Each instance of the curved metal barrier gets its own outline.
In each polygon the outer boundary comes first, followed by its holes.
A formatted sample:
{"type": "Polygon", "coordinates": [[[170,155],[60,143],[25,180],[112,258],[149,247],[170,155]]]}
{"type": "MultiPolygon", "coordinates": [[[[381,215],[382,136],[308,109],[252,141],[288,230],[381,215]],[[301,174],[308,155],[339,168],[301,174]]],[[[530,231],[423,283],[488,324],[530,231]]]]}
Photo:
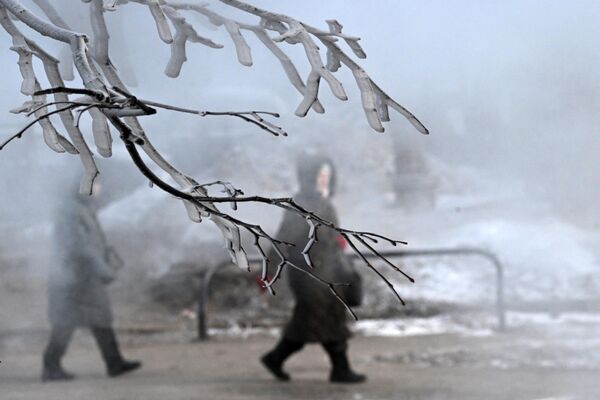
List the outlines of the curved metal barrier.
{"type": "MultiPolygon", "coordinates": [[[[468,247],[461,247],[459,248],[419,249],[413,250],[398,250],[382,251],[379,253],[388,258],[400,258],[436,256],[469,255],[479,256],[486,259],[494,269],[496,281],[495,305],[497,320],[497,331],[504,331],[506,327],[506,313],[504,299],[504,272],[503,267],[498,257],[493,253],[485,249],[468,247]]],[[[196,314],[197,316],[197,326],[198,340],[205,340],[208,338],[207,311],[211,282],[217,272],[231,264],[231,261],[213,266],[200,275],[201,281],[198,293],[196,314]]],[[[251,264],[262,262],[261,258],[249,256],[248,259],[251,264]]],[[[379,258],[373,254],[365,254],[365,258],[376,259],[379,258]]],[[[355,261],[361,259],[355,254],[350,254],[355,261]]]]}

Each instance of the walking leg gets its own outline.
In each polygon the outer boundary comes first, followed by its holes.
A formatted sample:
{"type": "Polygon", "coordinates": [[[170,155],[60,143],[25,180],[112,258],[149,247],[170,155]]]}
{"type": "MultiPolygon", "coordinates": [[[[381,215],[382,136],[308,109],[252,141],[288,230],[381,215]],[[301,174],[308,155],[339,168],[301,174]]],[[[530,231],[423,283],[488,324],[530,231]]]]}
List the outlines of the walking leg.
{"type": "Polygon", "coordinates": [[[65,353],[73,334],[75,328],[71,326],[66,325],[64,326],[54,326],[52,327],[49,340],[43,356],[43,364],[42,381],[65,380],[70,380],[74,378],[74,375],[65,371],[61,365],[61,360],[65,353]]]}
{"type": "Polygon", "coordinates": [[[345,383],[358,383],[366,381],[366,375],[356,373],[351,369],[347,354],[348,345],[346,340],[343,341],[322,343],[322,345],[329,356],[332,366],[330,377],[330,382],[345,383]]]}
{"type": "Polygon", "coordinates": [[[108,375],[112,377],[118,376],[142,367],[140,361],[128,361],[123,358],[121,354],[114,330],[111,328],[106,328],[92,327],[91,330],[95,338],[105,363],[108,375]]]}
{"type": "Polygon", "coordinates": [[[284,381],[288,381],[291,379],[290,375],[283,370],[283,365],[287,358],[288,358],[294,353],[302,349],[304,346],[304,342],[297,342],[282,338],[272,351],[266,354],[261,359],[261,361],[266,368],[279,380],[284,381]]]}

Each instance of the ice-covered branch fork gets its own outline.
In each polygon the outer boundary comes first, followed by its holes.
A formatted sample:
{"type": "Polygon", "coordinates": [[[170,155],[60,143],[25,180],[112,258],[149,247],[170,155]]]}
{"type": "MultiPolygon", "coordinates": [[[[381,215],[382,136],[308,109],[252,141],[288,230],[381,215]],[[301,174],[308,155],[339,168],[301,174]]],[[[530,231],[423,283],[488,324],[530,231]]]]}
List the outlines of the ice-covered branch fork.
{"type": "MultiPolygon", "coordinates": [[[[222,232],[232,260],[241,268],[248,268],[248,263],[241,235],[244,230],[254,238],[253,247],[263,257],[262,280],[270,291],[284,267],[298,268],[329,287],[335,295],[335,283],[324,282],[309,270],[292,264],[285,256],[281,246],[289,245],[270,236],[260,226],[243,221],[216,207],[221,203],[229,203],[235,209],[239,203],[250,202],[263,203],[285,209],[303,216],[311,227],[306,247],[302,250],[308,266],[312,266],[309,252],[316,241],[318,229],[335,229],[347,239],[351,247],[386,283],[398,295],[392,284],[363,255],[364,249],[377,255],[386,264],[403,273],[375,250],[372,244],[382,240],[392,245],[401,243],[376,234],[343,229],[302,208],[290,198],[273,199],[257,196],[245,196],[231,185],[220,183],[228,196],[209,196],[207,186],[199,183],[173,166],[154,147],[137,118],[155,114],[157,108],[205,116],[222,116],[239,118],[277,136],[286,136],[285,131],[269,121],[279,114],[262,111],[202,111],[141,99],[132,94],[120,77],[109,56],[110,35],[103,14],[124,4],[128,0],[87,0],[93,34],[91,38],[71,29],[49,0],[32,0],[44,14],[44,19],[23,6],[19,0],[0,0],[0,25],[10,35],[23,79],[20,92],[32,98],[13,111],[35,117],[30,123],[0,145],[0,149],[37,123],[41,128],[45,142],[53,151],[78,155],[86,171],[81,183],[81,192],[90,194],[98,171],[92,151],[80,127],[81,116],[88,112],[91,117],[93,141],[99,154],[105,158],[112,155],[112,129],[117,131],[135,165],[154,185],[183,201],[189,217],[197,223],[208,217],[222,232]],[[19,21],[41,35],[65,44],[71,53],[72,61],[83,84],[83,88],[66,88],[57,59],[20,31],[14,20],[19,21]],[[273,248],[280,259],[273,278],[268,280],[269,261],[264,250],[265,242],[273,248]],[[174,181],[173,185],[158,177],[140,156],[140,150],[174,181]],[[33,63],[34,57],[41,61],[49,89],[42,88],[33,63]],[[57,114],[67,134],[60,133],[52,118],[57,114]]],[[[359,59],[366,57],[356,38],[342,33],[342,26],[336,21],[328,21],[329,30],[320,30],[286,15],[273,13],[236,0],[220,0],[224,5],[261,18],[258,25],[244,24],[216,13],[203,5],[162,0],[129,0],[147,6],[156,24],[160,39],[171,46],[171,56],[165,72],[170,77],[178,76],[186,59],[187,42],[199,43],[216,49],[223,46],[198,33],[182,12],[191,11],[206,16],[213,25],[224,27],[234,43],[239,62],[247,66],[252,65],[252,54],[242,32],[252,32],[280,62],[290,82],[304,96],[295,113],[303,117],[311,108],[316,112],[325,112],[318,96],[321,79],[325,80],[335,96],[342,100],[347,98],[345,90],[334,74],[343,64],[351,70],[361,93],[363,107],[370,125],[377,131],[383,131],[382,121],[389,121],[389,107],[401,113],[422,133],[429,132],[412,114],[386,94],[349,55],[337,45],[342,39],[359,59]],[[280,47],[279,43],[302,44],[312,71],[304,81],[290,59],[280,47]],[[315,39],[326,47],[326,66],[315,39]]]]}
{"type": "MultiPolygon", "coordinates": [[[[321,30],[286,15],[267,11],[238,0],[218,0],[222,3],[247,13],[260,17],[260,25],[245,24],[223,16],[211,10],[205,5],[172,1],[161,1],[162,7],[173,20],[175,14],[182,24],[187,24],[181,14],[176,14],[176,10],[191,10],[206,16],[213,25],[225,27],[235,46],[239,62],[245,66],[252,66],[251,50],[242,32],[247,31],[252,32],[279,60],[292,85],[304,96],[296,111],[296,115],[305,116],[310,109],[320,113],[325,112],[318,98],[321,79],[325,80],[334,95],[341,100],[347,100],[347,95],[342,84],[333,74],[343,65],[351,70],[361,94],[362,105],[369,124],[375,131],[384,132],[383,122],[390,121],[389,112],[390,107],[400,113],[421,133],[427,134],[428,130],[411,112],[394,100],[373,81],[362,67],[336,43],[341,39],[346,43],[356,57],[363,59],[367,56],[359,43],[359,38],[342,33],[343,26],[336,20],[327,20],[328,31],[321,30]],[[304,84],[296,68],[290,59],[276,43],[302,44],[311,70],[304,84]],[[314,40],[315,38],[326,47],[325,64],[321,52],[314,40]],[[268,32],[276,32],[277,36],[271,37],[268,32]]],[[[185,39],[172,42],[172,56],[169,66],[178,65],[178,69],[167,68],[167,75],[177,76],[185,59],[185,39]]],[[[144,3],[154,3],[148,0],[133,0],[144,3]]],[[[191,35],[188,40],[193,42],[197,35],[191,35]]],[[[174,22],[176,29],[181,24],[174,22]]]]}

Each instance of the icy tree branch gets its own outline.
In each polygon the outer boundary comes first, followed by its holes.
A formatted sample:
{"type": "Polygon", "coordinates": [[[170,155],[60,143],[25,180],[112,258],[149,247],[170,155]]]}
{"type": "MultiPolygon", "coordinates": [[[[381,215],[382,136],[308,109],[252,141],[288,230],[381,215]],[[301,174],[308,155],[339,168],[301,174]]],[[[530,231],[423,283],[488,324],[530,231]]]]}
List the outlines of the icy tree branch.
{"type": "MultiPolygon", "coordinates": [[[[299,269],[330,289],[339,300],[335,287],[344,283],[327,282],[305,269],[286,260],[282,247],[291,245],[267,234],[260,225],[245,222],[218,208],[220,203],[228,203],[235,210],[240,203],[261,203],[291,211],[305,218],[310,230],[306,245],[301,251],[308,266],[314,267],[309,253],[316,242],[319,228],[334,229],[345,237],[351,248],[388,286],[403,303],[394,286],[364,255],[363,251],[370,252],[410,280],[408,276],[378,252],[372,245],[380,240],[394,246],[402,243],[374,233],[349,230],[340,227],[303,208],[290,198],[269,198],[258,196],[245,196],[243,192],[222,181],[202,185],[172,165],[151,143],[138,118],[155,114],[157,108],[177,112],[191,113],[202,117],[217,116],[238,118],[276,136],[286,136],[285,130],[271,122],[279,114],[265,111],[204,111],[137,98],[124,83],[110,58],[110,34],[104,18],[104,12],[117,10],[128,0],[82,0],[88,4],[92,33],[91,41],[86,35],[72,30],[49,0],[33,0],[46,19],[25,8],[19,0],[0,0],[0,25],[10,35],[22,77],[21,92],[31,98],[13,111],[34,117],[26,126],[0,144],[0,150],[38,123],[41,128],[45,142],[54,152],[78,154],[85,169],[80,192],[90,194],[98,172],[93,154],[79,126],[82,115],[88,113],[92,118],[91,131],[97,152],[104,157],[112,156],[112,132],[116,131],[137,168],[152,184],[183,201],[190,219],[199,223],[207,217],[220,229],[233,262],[243,269],[249,268],[245,247],[242,242],[242,231],[253,237],[252,247],[263,259],[261,278],[265,287],[272,292],[284,268],[299,269]],[[59,61],[22,33],[14,22],[13,17],[39,34],[66,45],[84,88],[66,88],[64,81],[69,68],[59,68],[59,61]],[[140,149],[160,169],[172,178],[177,188],[158,177],[140,156],[140,149]],[[271,246],[280,259],[273,276],[269,278],[269,260],[266,255],[265,245],[271,246]],[[42,62],[45,77],[52,87],[42,88],[32,61],[34,57],[42,62]],[[226,196],[210,196],[207,187],[220,185],[226,196]],[[61,134],[51,119],[55,115],[59,116],[68,138],[61,134]]],[[[257,25],[242,23],[219,14],[202,4],[160,0],[129,0],[147,8],[162,41],[171,46],[171,55],[164,73],[171,77],[178,77],[187,58],[185,49],[189,41],[217,49],[223,46],[199,34],[186,18],[185,12],[194,12],[205,16],[215,26],[224,28],[235,47],[238,61],[245,66],[252,66],[252,51],[244,35],[250,31],[280,63],[291,85],[304,96],[295,113],[302,117],[311,109],[319,113],[325,112],[318,96],[321,79],[325,80],[332,93],[341,100],[347,100],[347,94],[334,73],[344,66],[351,70],[361,94],[362,105],[369,124],[375,131],[384,131],[382,122],[389,121],[389,107],[400,113],[420,132],[426,134],[427,130],[415,116],[385,93],[369,76],[354,59],[337,45],[343,40],[357,58],[367,57],[357,38],[344,34],[340,23],[334,20],[327,21],[328,30],[321,30],[288,16],[267,11],[238,0],[220,0],[225,6],[261,18],[257,25]],[[294,64],[279,44],[301,44],[311,70],[304,81],[294,64]],[[323,55],[317,41],[326,48],[323,55]]]]}

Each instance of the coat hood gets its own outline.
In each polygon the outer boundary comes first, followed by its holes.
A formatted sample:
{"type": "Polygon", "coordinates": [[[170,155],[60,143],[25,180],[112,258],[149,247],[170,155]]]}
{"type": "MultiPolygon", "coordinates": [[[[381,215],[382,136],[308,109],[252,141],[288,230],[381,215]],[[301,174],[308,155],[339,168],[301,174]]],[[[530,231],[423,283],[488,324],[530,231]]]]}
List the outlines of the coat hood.
{"type": "Polygon", "coordinates": [[[331,169],[331,174],[329,191],[331,197],[335,193],[336,183],[336,173],[334,165],[330,158],[322,154],[305,154],[298,159],[297,168],[297,175],[301,194],[310,195],[320,195],[317,189],[317,179],[319,172],[324,165],[328,165],[331,169]]]}

